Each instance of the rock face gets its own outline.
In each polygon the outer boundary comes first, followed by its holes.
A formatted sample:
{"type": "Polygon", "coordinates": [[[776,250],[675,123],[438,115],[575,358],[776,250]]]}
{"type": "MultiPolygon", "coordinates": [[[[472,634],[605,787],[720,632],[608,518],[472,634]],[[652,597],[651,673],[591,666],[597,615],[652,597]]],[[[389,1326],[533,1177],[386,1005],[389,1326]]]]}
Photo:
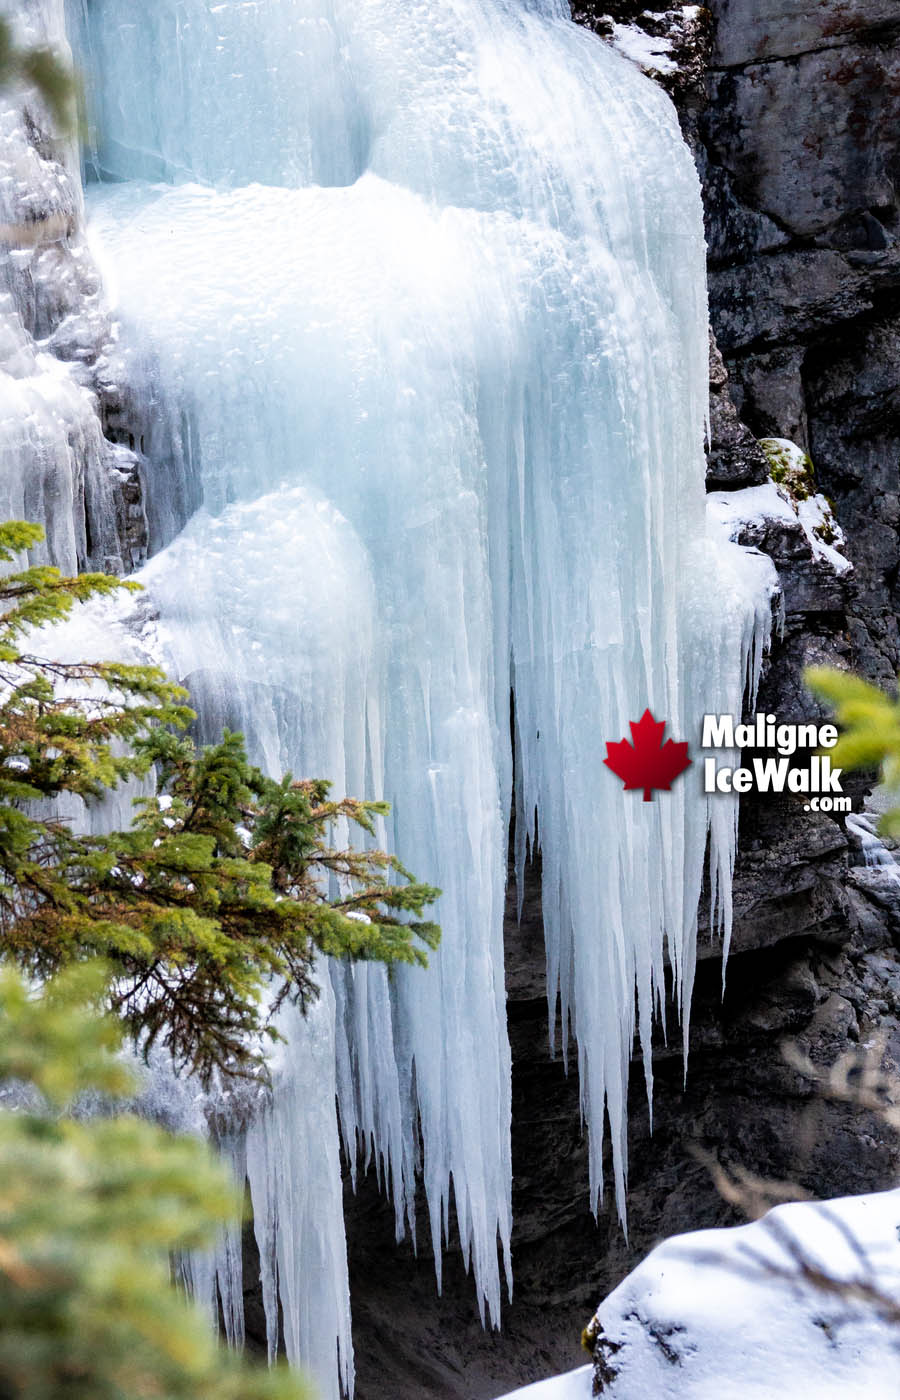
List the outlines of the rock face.
{"type": "Polygon", "coordinates": [[[872,676],[893,678],[900,662],[900,637],[897,630],[898,478],[900,447],[897,377],[900,318],[900,211],[900,9],[890,0],[834,0],[811,7],[799,0],[718,0],[710,6],[715,21],[707,104],[695,124],[706,168],[712,321],[731,376],[733,398],[742,419],[757,435],[791,437],[812,454],[820,488],[828,494],[851,541],[857,581],[847,606],[854,661],[872,676]]]}
{"type": "MultiPolygon", "coordinates": [[[[118,395],[110,361],[112,330],[104,305],[100,278],[82,236],[82,196],[74,143],[54,130],[54,122],[35,90],[5,91],[0,104],[0,441],[3,519],[26,518],[45,524],[47,543],[34,551],[35,561],[51,561],[70,572],[89,568],[128,573],[147,557],[147,530],[139,457],[130,446],[104,434],[104,422],[118,395]]],[[[30,2],[12,7],[23,43],[65,45],[62,4],[30,2]]]]}
{"type": "Polygon", "coordinates": [[[769,462],[758,441],[739,417],[730,392],[729,374],[711,329],[710,334],[710,441],[708,445],[707,485],[710,490],[721,488],[730,489],[765,483],[769,474],[769,462]]]}

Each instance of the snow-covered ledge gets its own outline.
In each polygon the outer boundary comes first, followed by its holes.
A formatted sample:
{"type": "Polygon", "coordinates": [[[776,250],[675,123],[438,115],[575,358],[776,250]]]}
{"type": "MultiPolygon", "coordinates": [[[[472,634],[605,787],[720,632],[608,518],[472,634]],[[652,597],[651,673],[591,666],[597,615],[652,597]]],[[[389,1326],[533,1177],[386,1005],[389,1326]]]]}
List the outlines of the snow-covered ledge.
{"type": "Polygon", "coordinates": [[[720,491],[709,493],[707,504],[709,515],[728,529],[730,537],[743,543],[757,543],[753,533],[764,532],[768,523],[802,531],[814,560],[828,565],[838,575],[844,575],[852,569],[851,561],[842,553],[845,543],[843,532],[835,519],[829,499],[816,490],[812,461],[802,449],[788,439],[765,439],[759,442],[770,462],[770,478],[765,484],[734,491],[720,491]]]}
{"type": "Polygon", "coordinates": [[[781,1205],[755,1223],[735,1228],[707,1230],[674,1237],[656,1248],[603,1302],[589,1328],[596,1364],[513,1392],[516,1400],[589,1400],[592,1394],[615,1400],[826,1400],[894,1400],[900,1394],[900,1190],[830,1201],[781,1205]]]}

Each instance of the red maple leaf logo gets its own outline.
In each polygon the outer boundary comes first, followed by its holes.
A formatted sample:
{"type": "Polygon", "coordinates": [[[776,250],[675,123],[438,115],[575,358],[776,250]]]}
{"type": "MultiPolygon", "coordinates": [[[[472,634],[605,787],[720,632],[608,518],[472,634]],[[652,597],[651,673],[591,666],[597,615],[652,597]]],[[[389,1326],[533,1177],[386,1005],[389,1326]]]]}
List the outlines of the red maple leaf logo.
{"type": "Polygon", "coordinates": [[[662,739],[667,722],[657,722],[648,708],[638,723],[630,722],[633,744],[626,739],[607,744],[607,756],[603,762],[625,783],[625,790],[644,789],[644,802],[652,801],[653,789],[670,790],[671,784],[692,762],[688,757],[688,744],[670,739],[663,744],[662,739]]]}

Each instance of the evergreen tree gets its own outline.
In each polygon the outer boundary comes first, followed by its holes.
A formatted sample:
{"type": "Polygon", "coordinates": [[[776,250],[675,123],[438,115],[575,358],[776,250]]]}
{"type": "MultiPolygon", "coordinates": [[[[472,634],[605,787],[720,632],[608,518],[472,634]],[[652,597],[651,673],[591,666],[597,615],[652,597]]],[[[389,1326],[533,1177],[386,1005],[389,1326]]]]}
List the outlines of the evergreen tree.
{"type": "MultiPolygon", "coordinates": [[[[830,705],[842,730],[837,744],[831,752],[832,763],[848,771],[863,770],[880,771],[881,779],[900,803],[900,701],[857,675],[828,667],[816,667],[807,669],[806,680],[811,690],[830,705]]],[[[900,837],[900,806],[896,806],[882,816],[881,829],[887,836],[900,837]]]]}
{"type": "Polygon", "coordinates": [[[235,1190],[202,1143],[170,1134],[130,1114],[103,1115],[134,1087],[116,1051],[122,1030],[95,1010],[106,989],[100,963],[69,969],[35,996],[9,967],[0,976],[0,1189],[0,1394],[7,1400],[253,1400],[311,1400],[305,1385],[285,1370],[249,1366],[218,1343],[205,1314],[170,1283],[170,1252],[210,1246],[218,1226],[240,1209],[235,1190]],[[81,1095],[91,1095],[93,1113],[88,1117],[70,1113],[81,1095]]]}
{"type": "Polygon", "coordinates": [[[0,851],[0,952],[31,976],[44,981],[74,963],[100,956],[109,968],[109,1003],[145,1050],[157,1042],[205,1081],[216,1068],[229,1074],[261,1071],[264,1061],[259,1035],[275,1036],[271,1020],[285,996],[303,1001],[316,993],[311,971],[316,954],[423,964],[439,937],[438,927],[421,916],[439,892],[414,880],[395,857],[375,847],[375,819],[388,811],[386,803],[330,799],[327,781],[268,778],[248,763],[241,735],[226,733],[220,743],[199,751],[181,732],[193,717],[185,693],[156,668],[111,662],[59,663],[25,650],[33,631],[66,618],[76,604],[135,584],[92,573],[68,579],[52,566],[16,568],[16,556],[43,538],[38,526],[13,521],[0,527],[0,561],[14,570],[0,580],[0,851]],[[141,800],[131,829],[98,836],[79,832],[34,804],[69,793],[91,802],[124,780],[156,770],[156,795],[141,800]],[[335,848],[330,841],[335,822],[362,829],[366,848],[335,848]]]}

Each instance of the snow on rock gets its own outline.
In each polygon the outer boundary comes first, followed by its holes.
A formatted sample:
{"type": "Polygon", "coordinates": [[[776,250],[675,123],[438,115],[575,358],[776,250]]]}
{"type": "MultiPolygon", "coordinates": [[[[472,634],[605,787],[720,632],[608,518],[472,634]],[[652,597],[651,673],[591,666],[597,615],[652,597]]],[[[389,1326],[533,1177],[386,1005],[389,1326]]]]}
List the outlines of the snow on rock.
{"type": "Polygon", "coordinates": [[[865,862],[867,868],[890,868],[898,870],[894,857],[879,836],[877,830],[877,820],[866,812],[858,814],[849,814],[845,820],[845,826],[852,839],[860,846],[865,862]]]}
{"type": "Polygon", "coordinates": [[[827,498],[815,492],[814,471],[813,464],[808,454],[790,439],[770,438],[759,441],[770,462],[772,479],[777,483],[782,494],[792,503],[816,558],[825,560],[840,574],[848,571],[852,565],[836,549],[844,543],[843,533],[835,520],[827,498]]]}
{"type": "Polygon", "coordinates": [[[787,440],[769,439],[760,443],[770,460],[772,474],[765,484],[734,491],[711,492],[707,498],[708,519],[726,527],[732,540],[747,544],[761,544],[770,524],[804,536],[813,560],[826,564],[840,577],[852,571],[852,564],[841,551],[845,543],[845,537],[833,514],[830,503],[824,495],[815,492],[810,459],[800,448],[787,440]]]}
{"type": "Polygon", "coordinates": [[[673,1237],[656,1248],[603,1302],[588,1330],[594,1334],[595,1365],[529,1385],[501,1400],[585,1400],[597,1394],[612,1400],[856,1400],[897,1400],[900,1382],[900,1190],[830,1201],[782,1205],[755,1223],[731,1229],[712,1229],[673,1237]],[[820,1274],[840,1286],[828,1289],[799,1278],[801,1271],[820,1274]]]}
{"type": "Polygon", "coordinates": [[[800,500],[797,504],[797,514],[815,556],[831,565],[837,573],[844,574],[852,569],[852,563],[838,551],[845,542],[845,538],[833,515],[827,498],[820,494],[800,500]]]}
{"type": "Polygon", "coordinates": [[[621,54],[649,73],[655,72],[665,74],[674,72],[677,65],[671,56],[672,40],[667,37],[656,37],[635,26],[616,23],[613,27],[612,42],[614,48],[621,54]]]}
{"type": "MultiPolygon", "coordinates": [[[[896,792],[881,784],[866,799],[864,812],[849,814],[844,820],[851,851],[860,851],[864,861],[863,865],[852,865],[850,875],[852,883],[865,891],[867,895],[891,917],[900,916],[900,865],[897,860],[897,842],[889,837],[883,840],[879,831],[879,818],[896,805],[896,792]]],[[[900,979],[892,991],[895,996],[900,992],[900,979]]],[[[884,968],[888,978],[892,980],[890,968],[884,968]]]]}
{"type": "Polygon", "coordinates": [[[702,90],[711,47],[712,21],[708,8],[700,5],[667,5],[661,0],[642,8],[639,3],[623,6],[620,0],[614,0],[607,9],[595,0],[574,0],[571,13],[575,21],[599,34],[619,53],[637,66],[677,99],[702,90]]]}
{"type": "Polygon", "coordinates": [[[505,1396],[501,1400],[590,1400],[592,1393],[592,1367],[588,1365],[568,1373],[529,1385],[505,1396]]]}
{"type": "MultiPolygon", "coordinates": [[[[701,1231],[669,1239],[652,1252],[601,1305],[595,1319],[595,1391],[614,1400],[772,1400],[807,1400],[895,1399],[900,1392],[900,1323],[883,1315],[900,1307],[900,1190],[821,1203],[798,1203],[777,1207],[761,1220],[738,1228],[701,1231]],[[801,1269],[838,1281],[844,1287],[830,1290],[800,1278],[801,1269]],[[876,1295],[885,1301],[881,1307],[870,1300],[876,1295]]],[[[535,1400],[559,1396],[578,1396],[577,1389],[544,1392],[534,1389],[535,1400]]]]}
{"type": "Polygon", "coordinates": [[[735,491],[722,491],[710,493],[707,498],[707,508],[710,518],[726,526],[732,539],[736,539],[747,525],[761,524],[768,520],[779,521],[793,526],[798,515],[786,495],[779,491],[777,484],[771,479],[764,484],[735,491]]]}

